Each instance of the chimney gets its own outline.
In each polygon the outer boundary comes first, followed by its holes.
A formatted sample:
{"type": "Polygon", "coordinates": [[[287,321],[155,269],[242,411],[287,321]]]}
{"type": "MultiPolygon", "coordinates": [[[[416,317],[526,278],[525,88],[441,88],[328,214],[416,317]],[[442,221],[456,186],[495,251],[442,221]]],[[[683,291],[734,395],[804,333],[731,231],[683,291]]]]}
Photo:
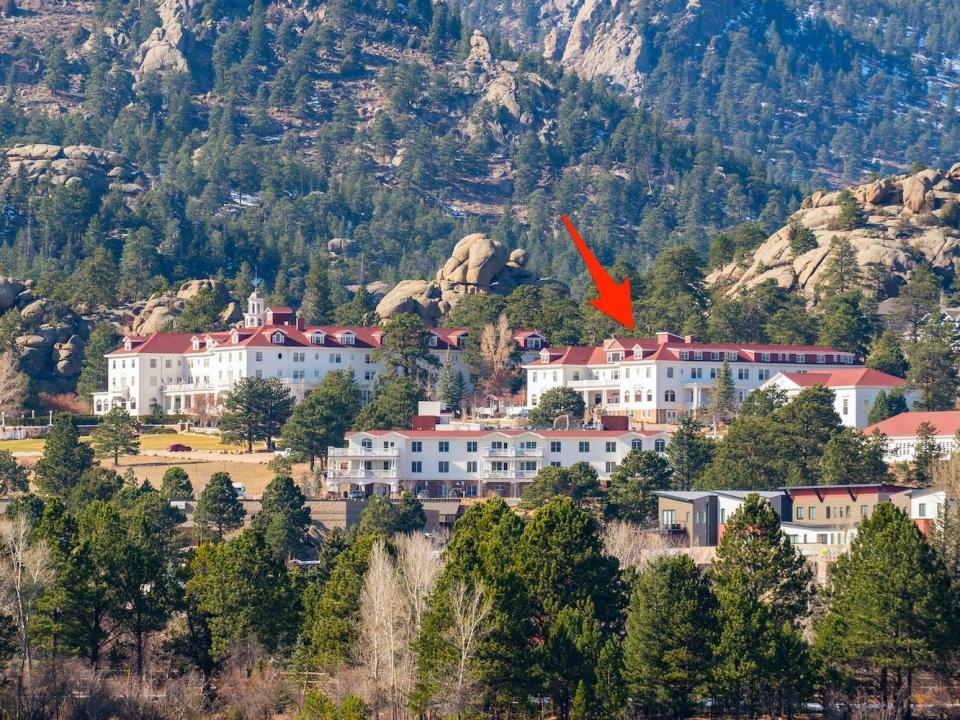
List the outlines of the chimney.
{"type": "Polygon", "coordinates": [[[411,425],[413,430],[431,431],[436,429],[438,422],[438,416],[416,415],[412,417],[411,425]]]}
{"type": "Polygon", "coordinates": [[[299,310],[298,312],[297,310],[295,318],[295,326],[297,330],[302,331],[304,328],[304,323],[303,318],[299,310]]]}

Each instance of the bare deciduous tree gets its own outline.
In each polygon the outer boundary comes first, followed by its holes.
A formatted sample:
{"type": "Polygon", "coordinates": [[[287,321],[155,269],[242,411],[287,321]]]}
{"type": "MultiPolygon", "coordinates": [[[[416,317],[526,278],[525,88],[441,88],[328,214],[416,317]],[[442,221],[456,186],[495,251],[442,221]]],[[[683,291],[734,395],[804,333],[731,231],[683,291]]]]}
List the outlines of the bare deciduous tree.
{"type": "Polygon", "coordinates": [[[0,411],[9,415],[19,412],[28,389],[28,380],[25,374],[20,372],[16,358],[9,352],[2,352],[0,356],[0,411]]]}
{"type": "Polygon", "coordinates": [[[673,546],[658,533],[644,528],[640,525],[628,522],[615,520],[606,524],[602,534],[606,554],[617,558],[621,566],[641,569],[643,565],[657,556],[669,551],[673,546]]]}
{"type": "Polygon", "coordinates": [[[486,393],[497,393],[509,385],[515,371],[515,360],[516,345],[513,339],[513,333],[505,315],[501,315],[496,325],[491,324],[484,327],[480,340],[480,361],[483,369],[478,375],[480,389],[486,393]]]}
{"type": "Polygon", "coordinates": [[[475,658],[478,644],[482,637],[484,622],[492,610],[492,604],[481,583],[472,586],[464,581],[455,581],[449,589],[450,625],[448,632],[448,639],[454,651],[454,665],[450,670],[449,682],[444,683],[445,695],[441,703],[441,713],[447,715],[459,715],[472,707],[478,695],[476,691],[476,683],[469,672],[471,663],[475,658]]]}
{"type": "Polygon", "coordinates": [[[391,717],[396,719],[402,710],[406,696],[412,686],[414,665],[410,644],[412,639],[407,605],[394,563],[382,541],[378,541],[372,549],[362,592],[360,613],[361,623],[358,652],[360,663],[366,668],[369,685],[367,699],[378,716],[385,705],[390,711],[391,717]]]}
{"type": "Polygon", "coordinates": [[[24,669],[32,670],[32,653],[30,635],[30,627],[36,601],[54,579],[53,563],[50,551],[45,541],[39,540],[31,544],[30,539],[31,527],[26,514],[20,513],[9,519],[0,519],[0,609],[13,616],[18,638],[19,657],[18,689],[23,687],[24,669]]]}
{"type": "Polygon", "coordinates": [[[439,550],[432,540],[421,534],[412,534],[397,537],[394,542],[397,549],[397,561],[400,585],[404,593],[411,626],[412,637],[416,637],[420,630],[422,618],[427,609],[428,598],[433,589],[442,565],[439,550]]]}

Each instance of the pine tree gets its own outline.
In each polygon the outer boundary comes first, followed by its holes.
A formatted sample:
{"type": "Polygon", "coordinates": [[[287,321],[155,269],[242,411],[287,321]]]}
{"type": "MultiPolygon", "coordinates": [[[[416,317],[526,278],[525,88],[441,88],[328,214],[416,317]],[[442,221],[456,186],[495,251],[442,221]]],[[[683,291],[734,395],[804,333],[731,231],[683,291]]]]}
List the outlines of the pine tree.
{"type": "Polygon", "coordinates": [[[937,429],[927,421],[919,424],[916,430],[917,441],[915,445],[912,477],[919,487],[925,487],[930,485],[933,479],[935,465],[942,455],[942,451],[936,439],[937,429]]]}
{"type": "Polygon", "coordinates": [[[221,437],[227,442],[236,442],[246,444],[248,452],[253,452],[253,443],[258,440],[264,440],[267,444],[268,448],[272,447],[272,440],[280,434],[283,426],[291,415],[295,401],[289,390],[276,378],[267,379],[247,376],[238,381],[224,399],[224,410],[219,422],[221,437]]]}
{"type": "Polygon", "coordinates": [[[905,286],[901,289],[896,309],[893,315],[893,320],[906,326],[908,336],[911,342],[917,342],[922,328],[927,319],[940,310],[941,285],[939,280],[928,263],[922,261],[914,267],[911,276],[905,286]]]}
{"type": "Polygon", "coordinates": [[[906,377],[908,370],[908,363],[903,353],[898,335],[892,331],[886,331],[875,340],[865,361],[867,367],[901,378],[906,377]]]}
{"type": "Polygon", "coordinates": [[[29,474],[27,469],[16,460],[10,451],[0,449],[0,496],[10,496],[16,493],[29,491],[29,474]]]}
{"type": "Polygon", "coordinates": [[[448,407],[458,413],[464,400],[466,388],[463,374],[456,367],[448,355],[444,360],[439,372],[437,387],[437,397],[448,407]]]}
{"type": "Polygon", "coordinates": [[[956,403],[957,390],[960,384],[957,367],[957,362],[960,355],[960,334],[953,322],[938,313],[931,317],[924,326],[918,341],[909,346],[907,351],[910,367],[907,376],[908,384],[919,391],[920,396],[913,409],[929,411],[953,409],[956,403]]]}
{"type": "Polygon", "coordinates": [[[160,492],[163,497],[169,500],[184,499],[190,499],[193,495],[193,488],[187,472],[181,467],[174,466],[167,469],[163,475],[160,492]]]}
{"type": "Polygon", "coordinates": [[[109,412],[101,417],[100,422],[91,434],[91,444],[96,457],[113,457],[114,466],[118,464],[120,455],[134,455],[139,453],[140,445],[139,433],[135,423],[129,414],[118,405],[114,405],[109,412]]]}
{"type": "Polygon", "coordinates": [[[849,238],[841,236],[833,236],[830,242],[828,258],[820,283],[833,296],[837,296],[858,288],[861,278],[861,274],[856,252],[849,238]]]}
{"type": "Polygon", "coordinates": [[[806,653],[799,624],[806,612],[811,596],[811,573],[802,556],[781,531],[778,517],[767,501],[757,495],[749,495],[740,508],[728,518],[726,530],[717,548],[710,576],[718,602],[719,635],[715,647],[711,683],[714,695],[738,716],[743,712],[753,715],[762,709],[796,705],[802,696],[801,691],[809,678],[806,653]]]}
{"type": "Polygon", "coordinates": [[[325,252],[316,252],[311,259],[308,273],[305,280],[305,286],[300,311],[305,322],[309,324],[325,324],[331,322],[333,309],[330,300],[330,290],[328,272],[329,261],[325,252]]]}
{"type": "Polygon", "coordinates": [[[848,692],[850,701],[862,690],[868,698],[881,703],[881,713],[893,717],[910,717],[914,674],[923,670],[938,671],[947,666],[954,636],[955,600],[950,591],[951,583],[946,567],[912,521],[891,503],[879,503],[871,516],[860,523],[849,549],[830,568],[824,614],[816,624],[816,646],[829,671],[828,677],[835,692],[848,692]]]}
{"type": "Polygon", "coordinates": [[[288,560],[301,546],[303,536],[310,521],[310,509],[305,506],[305,497],[289,476],[279,474],[265,488],[261,498],[261,510],[253,519],[253,526],[263,532],[276,557],[282,560],[288,560]],[[283,528],[283,532],[278,532],[278,528],[283,528]]]}
{"type": "Polygon", "coordinates": [[[215,528],[217,542],[222,541],[226,531],[241,528],[246,512],[239,499],[229,474],[221,471],[212,475],[200,495],[194,513],[194,520],[199,530],[201,539],[207,539],[209,529],[215,528]]]}
{"type": "Polygon", "coordinates": [[[712,459],[716,448],[716,443],[701,432],[702,427],[693,416],[685,415],[677,418],[677,427],[666,449],[666,456],[673,473],[671,485],[674,489],[689,490],[693,488],[712,459]]]}
{"type": "Polygon", "coordinates": [[[397,377],[383,381],[378,387],[372,401],[361,409],[354,422],[354,428],[360,430],[385,430],[409,428],[413,416],[417,413],[418,403],[424,399],[423,391],[417,383],[405,377],[397,377]]]}
{"type": "Polygon", "coordinates": [[[859,204],[849,190],[842,190],[838,198],[838,203],[841,209],[834,222],[834,227],[839,230],[849,230],[863,227],[866,223],[866,215],[861,208],[859,204]]]}
{"type": "Polygon", "coordinates": [[[294,408],[291,416],[281,431],[281,444],[307,457],[312,472],[317,456],[325,459],[328,447],[342,445],[345,433],[353,424],[361,407],[360,391],[354,380],[352,371],[333,371],[326,374],[317,386],[294,408]]]}
{"type": "Polygon", "coordinates": [[[93,465],[93,450],[85,443],[80,442],[79,432],[72,416],[62,412],[54,417],[52,427],[44,445],[43,455],[34,468],[34,481],[41,493],[66,499],[78,483],[83,473],[93,465]]]}
{"type": "Polygon", "coordinates": [[[733,418],[736,412],[735,388],[731,369],[727,360],[724,360],[720,368],[711,390],[710,410],[715,427],[722,423],[729,423],[733,418]]]}
{"type": "Polygon", "coordinates": [[[632,449],[614,469],[611,473],[605,500],[604,518],[625,520],[641,524],[649,523],[657,518],[657,499],[653,491],[669,489],[672,474],[668,462],[654,451],[632,449]]]}
{"type": "Polygon", "coordinates": [[[706,689],[710,676],[711,650],[717,634],[716,605],[708,583],[688,555],[660,557],[646,566],[637,578],[628,611],[623,653],[623,677],[634,710],[648,717],[686,718],[694,714],[698,699],[706,689]]]}
{"type": "Polygon", "coordinates": [[[114,327],[111,323],[105,322],[97,325],[93,330],[85,347],[83,365],[77,386],[77,394],[88,403],[92,402],[93,393],[102,391],[107,389],[108,375],[108,362],[105,354],[116,349],[119,338],[114,327]]]}
{"type": "Polygon", "coordinates": [[[338,307],[334,312],[334,318],[335,322],[342,325],[367,326],[374,324],[375,320],[375,304],[365,286],[361,283],[351,301],[338,307]]]}

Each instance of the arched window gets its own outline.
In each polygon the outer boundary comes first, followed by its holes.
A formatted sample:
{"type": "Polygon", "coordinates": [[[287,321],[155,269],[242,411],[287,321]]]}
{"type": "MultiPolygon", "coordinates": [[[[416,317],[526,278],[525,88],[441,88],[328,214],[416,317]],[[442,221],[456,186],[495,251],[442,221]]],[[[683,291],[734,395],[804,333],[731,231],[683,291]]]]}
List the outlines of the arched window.
{"type": "Polygon", "coordinates": [[[652,402],[652,390],[648,390],[647,393],[646,398],[647,402],[652,402]]]}
{"type": "Polygon", "coordinates": [[[135,399],[131,399],[129,403],[130,410],[131,409],[136,409],[136,401],[135,399]]]}
{"type": "Polygon", "coordinates": [[[675,391],[671,390],[666,390],[664,394],[664,402],[676,402],[676,396],[675,391]]]}
{"type": "Polygon", "coordinates": [[[657,439],[655,442],[655,452],[660,453],[665,452],[665,440],[661,439],[657,439]]]}
{"type": "Polygon", "coordinates": [[[631,395],[629,391],[625,391],[624,393],[623,400],[624,403],[629,403],[631,399],[631,395]]]}
{"type": "Polygon", "coordinates": [[[96,412],[98,412],[98,413],[102,411],[102,403],[101,401],[97,401],[96,404],[96,412]]]}

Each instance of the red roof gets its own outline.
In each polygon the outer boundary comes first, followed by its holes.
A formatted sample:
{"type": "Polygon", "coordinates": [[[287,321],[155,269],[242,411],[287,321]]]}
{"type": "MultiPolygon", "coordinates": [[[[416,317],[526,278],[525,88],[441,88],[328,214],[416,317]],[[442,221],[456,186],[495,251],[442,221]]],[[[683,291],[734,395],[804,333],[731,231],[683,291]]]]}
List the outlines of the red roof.
{"type": "MultiPolygon", "coordinates": [[[[183,354],[206,351],[205,339],[209,337],[215,340],[218,346],[223,348],[252,347],[324,347],[374,349],[382,346],[383,330],[378,327],[352,326],[307,326],[300,331],[295,325],[277,324],[251,328],[243,327],[235,329],[238,335],[236,344],[232,340],[233,331],[220,331],[208,333],[158,333],[143,339],[131,335],[132,347],[128,352],[122,346],[108,355],[122,355],[130,353],[150,353],[183,354]],[[285,336],[282,344],[274,343],[271,338],[275,332],[280,332],[285,336]],[[348,333],[354,336],[354,343],[343,343],[341,337],[348,333]],[[200,348],[195,351],[191,348],[194,336],[200,340],[200,348]],[[323,343],[315,343],[313,335],[323,333],[323,343]]],[[[459,329],[436,328],[431,330],[438,338],[437,345],[433,346],[433,350],[460,349],[456,339],[463,331],[459,329]]]]}
{"type": "Polygon", "coordinates": [[[889,437],[906,437],[915,436],[918,426],[924,423],[928,423],[935,428],[936,434],[940,436],[953,436],[960,428],[960,410],[950,410],[952,411],[904,412],[863,429],[864,434],[870,435],[876,430],[889,437]]]}
{"type": "Polygon", "coordinates": [[[906,380],[869,368],[862,367],[827,371],[818,371],[802,373],[790,372],[784,372],[778,373],[801,387],[811,387],[815,385],[822,385],[826,387],[897,387],[904,384],[906,380]]]}

